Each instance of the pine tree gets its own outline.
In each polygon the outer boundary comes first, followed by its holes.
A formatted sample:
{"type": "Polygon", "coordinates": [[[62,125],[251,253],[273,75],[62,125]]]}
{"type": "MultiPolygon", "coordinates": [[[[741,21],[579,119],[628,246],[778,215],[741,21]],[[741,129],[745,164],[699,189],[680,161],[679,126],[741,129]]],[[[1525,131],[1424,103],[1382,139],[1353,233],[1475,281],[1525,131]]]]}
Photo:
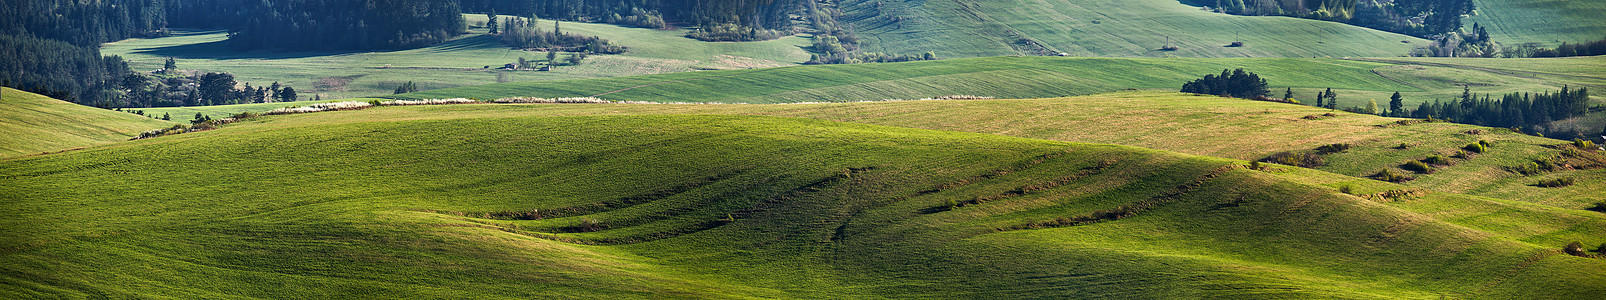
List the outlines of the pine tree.
{"type": "Polygon", "coordinates": [[[1401,110],[1404,108],[1403,99],[1399,92],[1395,92],[1390,98],[1389,107],[1391,115],[1396,116],[1403,117],[1404,115],[1401,110]]]}
{"type": "Polygon", "coordinates": [[[1337,96],[1336,92],[1332,91],[1331,88],[1327,88],[1325,92],[1325,96],[1327,97],[1327,104],[1326,108],[1332,109],[1336,109],[1337,105],[1337,96]]]}
{"type": "Polygon", "coordinates": [[[170,121],[171,119],[170,115],[169,114],[164,112],[164,114],[161,119],[164,120],[170,121]]]}
{"type": "Polygon", "coordinates": [[[291,87],[285,86],[278,95],[280,101],[285,102],[289,102],[296,101],[298,98],[295,90],[291,87]]]}
{"type": "Polygon", "coordinates": [[[1283,100],[1285,102],[1290,102],[1293,98],[1294,94],[1291,88],[1287,88],[1284,95],[1283,100]]]}
{"type": "Polygon", "coordinates": [[[488,29],[488,33],[494,35],[499,33],[499,29],[498,18],[495,11],[491,9],[491,12],[487,14],[488,21],[487,23],[488,29]]]}
{"type": "Polygon", "coordinates": [[[1326,96],[1325,92],[1323,92],[1319,91],[1317,96],[1316,97],[1316,107],[1320,107],[1325,108],[1325,98],[1326,96]]]}
{"type": "Polygon", "coordinates": [[[170,57],[165,60],[163,74],[167,74],[169,75],[173,74],[176,70],[176,59],[170,57]]]}

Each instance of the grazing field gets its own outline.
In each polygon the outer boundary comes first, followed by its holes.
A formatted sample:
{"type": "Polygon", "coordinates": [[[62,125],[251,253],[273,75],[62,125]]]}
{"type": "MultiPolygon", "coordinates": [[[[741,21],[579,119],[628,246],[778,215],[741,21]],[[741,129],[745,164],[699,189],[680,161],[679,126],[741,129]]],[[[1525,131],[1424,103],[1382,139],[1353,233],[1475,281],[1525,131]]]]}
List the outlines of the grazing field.
{"type": "Polygon", "coordinates": [[[153,119],[128,113],[111,111],[80,105],[10,88],[0,88],[0,107],[5,108],[0,113],[0,135],[6,138],[0,138],[0,159],[104,144],[126,140],[144,131],[164,128],[178,123],[153,119]]]}
{"type": "Polygon", "coordinates": [[[1085,1],[1055,0],[1033,1],[1009,0],[953,0],[944,1],[843,1],[844,18],[853,25],[867,50],[895,53],[920,53],[933,50],[941,57],[966,57],[1032,54],[1043,51],[1081,56],[1150,57],[1384,57],[1406,55],[1413,46],[1426,45],[1422,39],[1338,23],[1294,18],[1239,16],[1210,12],[1172,0],[1107,0],[1085,1]],[[1161,51],[1168,38],[1177,51],[1161,51]],[[1245,47],[1225,47],[1235,40],[1245,42],[1245,47]],[[1021,39],[1034,40],[1043,47],[1032,47],[1021,39]]]}
{"type": "Polygon", "coordinates": [[[406,99],[468,97],[487,99],[518,96],[559,97],[593,96],[611,100],[669,102],[763,103],[873,101],[887,99],[915,99],[958,94],[1011,98],[1037,98],[1101,93],[1131,88],[1175,90],[1188,81],[1229,68],[1244,68],[1267,79],[1276,97],[1286,88],[1293,88],[1297,98],[1307,102],[1327,87],[1339,92],[1341,107],[1363,106],[1373,98],[1385,104],[1393,92],[1402,92],[1408,106],[1435,99],[1449,100],[1462,94],[1462,85],[1472,85],[1474,93],[1490,93],[1559,91],[1564,84],[1606,91],[1606,67],[1606,58],[1598,57],[1555,59],[1380,59],[1376,61],[1282,58],[1208,59],[993,57],[885,64],[802,66],[752,70],[713,71],[577,80],[507,83],[427,91],[396,96],[406,99]]]}
{"type": "MultiPolygon", "coordinates": [[[[758,116],[626,116],[510,117],[493,113],[542,114],[550,110],[694,107],[667,105],[459,105],[373,108],[365,110],[265,117],[210,131],[128,142],[59,154],[0,161],[0,183],[13,188],[0,197],[0,257],[0,297],[348,298],[352,297],[443,298],[859,298],[892,297],[950,298],[1401,298],[1575,298],[1601,294],[1605,261],[1559,254],[1561,244],[1575,240],[1597,245],[1605,214],[1445,193],[1375,201],[1340,193],[1332,186],[1349,183],[1360,195],[1408,187],[1283,166],[1261,171],[1243,169],[1245,162],[1123,146],[1080,144],[1000,136],[758,116]]],[[[750,106],[754,108],[844,110],[872,103],[750,106]]]]}
{"type": "Polygon", "coordinates": [[[1529,42],[1540,43],[1553,48],[1562,42],[1575,43],[1599,40],[1606,36],[1606,18],[1599,17],[1606,14],[1606,2],[1598,1],[1511,0],[1476,0],[1477,13],[1467,18],[1463,22],[1469,31],[1474,21],[1485,27],[1493,39],[1510,47],[1529,42]]]}
{"type": "MultiPolygon", "coordinates": [[[[102,54],[122,56],[134,70],[149,71],[162,68],[165,58],[176,58],[179,69],[212,72],[230,72],[240,81],[262,86],[277,81],[294,87],[309,100],[315,93],[326,99],[388,95],[400,84],[413,80],[423,90],[504,82],[604,77],[682,72],[704,69],[743,69],[797,64],[807,60],[809,55],[798,46],[809,44],[805,38],[793,37],[754,43],[707,43],[683,37],[684,30],[664,31],[599,24],[564,22],[563,31],[598,36],[633,49],[622,55],[591,55],[581,66],[557,67],[551,72],[494,70],[506,64],[517,62],[519,57],[544,61],[547,53],[511,49],[481,28],[472,28],[468,34],[440,45],[412,50],[369,52],[269,52],[232,50],[227,46],[226,31],[197,31],[175,30],[173,37],[134,39],[105,44],[102,54]]],[[[484,15],[465,15],[470,24],[484,20],[484,15]]],[[[552,21],[542,21],[540,25],[550,30],[552,21]]]]}

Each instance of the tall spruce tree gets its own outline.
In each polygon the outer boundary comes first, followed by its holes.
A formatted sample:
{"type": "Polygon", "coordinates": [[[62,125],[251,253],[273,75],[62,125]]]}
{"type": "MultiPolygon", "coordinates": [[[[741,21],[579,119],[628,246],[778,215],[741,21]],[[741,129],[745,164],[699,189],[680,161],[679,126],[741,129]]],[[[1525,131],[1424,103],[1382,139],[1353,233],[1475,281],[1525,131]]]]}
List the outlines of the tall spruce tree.
{"type": "Polygon", "coordinates": [[[1403,107],[1404,109],[1403,98],[1399,92],[1395,92],[1390,98],[1389,106],[1389,110],[1390,115],[1400,117],[1406,116],[1402,111],[1403,107]]]}

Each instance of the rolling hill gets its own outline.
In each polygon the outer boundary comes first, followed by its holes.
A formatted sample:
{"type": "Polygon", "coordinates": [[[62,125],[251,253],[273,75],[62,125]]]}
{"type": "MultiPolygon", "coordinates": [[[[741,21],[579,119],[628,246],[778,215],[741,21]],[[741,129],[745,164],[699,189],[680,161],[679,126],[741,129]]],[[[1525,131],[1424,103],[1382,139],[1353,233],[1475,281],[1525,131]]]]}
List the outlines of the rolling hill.
{"type": "MultiPolygon", "coordinates": [[[[1561,241],[1602,242],[1595,231],[1606,218],[1596,213],[1445,193],[1389,200],[1345,195],[1328,185],[1354,178],[1304,169],[1247,170],[1244,162],[1137,148],[774,117],[665,115],[505,117],[494,112],[536,113],[553,108],[677,107],[652,105],[462,105],[430,107],[387,107],[356,111],[265,117],[216,130],[115,144],[73,152],[0,161],[0,180],[14,188],[0,195],[0,247],[0,294],[10,297],[325,298],[329,297],[444,298],[846,298],[873,297],[966,298],[1208,297],[1215,298],[1433,298],[1584,297],[1602,292],[1601,260],[1558,254],[1561,241]]],[[[1359,181],[1357,194],[1406,188],[1388,183],[1359,181]]]]}
{"type": "Polygon", "coordinates": [[[7,137],[0,140],[0,158],[5,158],[66,150],[127,140],[143,131],[165,128],[177,123],[153,119],[128,113],[111,111],[80,105],[10,88],[0,88],[0,106],[6,109],[0,113],[0,136],[7,137]]]}

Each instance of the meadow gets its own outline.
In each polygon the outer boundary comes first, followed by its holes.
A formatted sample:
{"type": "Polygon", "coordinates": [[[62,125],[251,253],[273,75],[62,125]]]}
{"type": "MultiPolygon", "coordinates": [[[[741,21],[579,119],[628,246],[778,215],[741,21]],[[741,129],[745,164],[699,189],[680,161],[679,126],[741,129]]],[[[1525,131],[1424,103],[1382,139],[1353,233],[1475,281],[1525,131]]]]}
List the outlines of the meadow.
{"type": "MultiPolygon", "coordinates": [[[[555,116],[550,110],[744,106],[608,105],[460,105],[396,107],[258,118],[210,131],[113,144],[59,154],[0,160],[0,180],[13,188],[0,195],[0,239],[15,241],[0,248],[0,293],[9,297],[323,298],[327,297],[622,298],[974,298],[1191,297],[1234,298],[1438,298],[1578,297],[1600,293],[1604,261],[1559,254],[1559,245],[1575,240],[1597,244],[1605,217],[1599,213],[1439,192],[1411,198],[1366,198],[1340,193],[1335,185],[1349,185],[1358,196],[1409,187],[1306,169],[1248,170],[1244,161],[1130,147],[762,116],[672,115],[555,116]]],[[[867,103],[752,106],[839,111],[867,103]]]]}
{"type": "Polygon", "coordinates": [[[1485,27],[1494,40],[1509,47],[1531,42],[1553,47],[1561,42],[1576,43],[1599,40],[1606,36],[1606,19],[1597,17],[1606,13],[1606,2],[1594,1],[1505,0],[1475,0],[1477,12],[1463,21],[1469,29],[1474,21],[1485,27]]]}
{"type": "Polygon", "coordinates": [[[0,88],[0,109],[0,136],[6,136],[0,139],[0,159],[20,156],[31,155],[123,141],[144,131],[168,127],[178,123],[153,119],[123,112],[112,111],[80,105],[10,88],[0,88]]]}
{"type": "MultiPolygon", "coordinates": [[[[296,88],[309,101],[315,94],[327,99],[386,95],[405,82],[412,81],[424,90],[502,82],[550,80],[683,72],[708,69],[743,69],[797,64],[807,60],[809,55],[799,47],[808,44],[806,38],[792,37],[753,43],[707,43],[683,37],[685,30],[656,30],[564,21],[563,31],[604,37],[633,50],[621,55],[592,55],[579,66],[557,67],[548,72],[495,70],[505,64],[514,63],[521,57],[532,60],[545,60],[547,53],[512,49],[479,27],[471,28],[470,33],[436,46],[408,50],[367,52],[287,52],[237,51],[227,47],[227,32],[218,30],[174,30],[171,37],[126,40],[103,45],[102,54],[122,56],[134,70],[149,71],[160,69],[167,58],[176,58],[178,69],[208,72],[230,72],[239,81],[262,87],[276,81],[296,88]]],[[[485,21],[485,15],[464,15],[470,24],[485,21]]],[[[537,22],[549,31],[553,25],[552,20],[537,22]]]]}

